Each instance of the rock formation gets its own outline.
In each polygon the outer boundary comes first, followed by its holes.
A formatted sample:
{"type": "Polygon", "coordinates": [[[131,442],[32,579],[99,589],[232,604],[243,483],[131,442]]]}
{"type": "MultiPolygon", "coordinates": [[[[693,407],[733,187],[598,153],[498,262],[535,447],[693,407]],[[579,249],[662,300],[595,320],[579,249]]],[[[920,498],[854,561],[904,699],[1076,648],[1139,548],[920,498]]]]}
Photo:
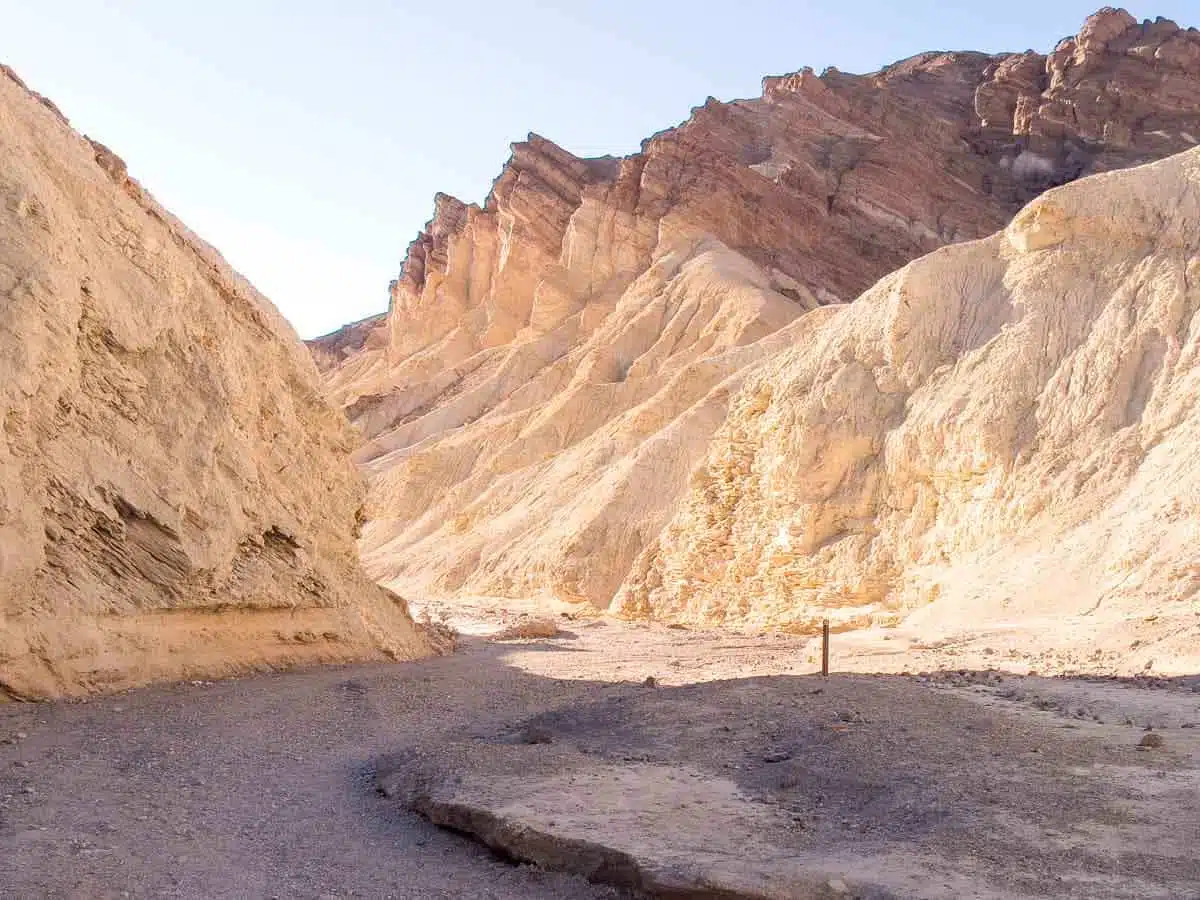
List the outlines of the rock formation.
{"type": "Polygon", "coordinates": [[[341,417],[322,400],[314,366],[292,331],[268,302],[129,177],[119,157],[75,133],[52,104],[27,90],[7,68],[0,78],[0,404],[4,415],[0,452],[0,691],[17,696],[50,696],[124,687],[158,678],[210,676],[297,663],[422,655],[430,648],[413,625],[403,601],[371,584],[358,569],[355,544],[365,490],[349,459],[353,438],[341,417]]]}
{"type": "Polygon", "coordinates": [[[380,328],[386,318],[386,314],[377,314],[349,324],[328,335],[306,342],[320,372],[325,372],[335,368],[353,354],[368,348],[379,349],[386,345],[382,339],[384,334],[380,328]]]}
{"type": "MultiPolygon", "coordinates": [[[[736,551],[740,531],[687,548],[687,529],[706,534],[741,515],[764,438],[752,424],[782,396],[762,387],[834,342],[830,331],[869,314],[841,306],[889,272],[944,245],[991,235],[1041,192],[1084,175],[1144,163],[1194,146],[1200,137],[1200,34],[1163,20],[1138,24],[1124,11],[1105,9],[1049,54],[927,53],[864,76],[807,70],[765,80],[760,98],[726,103],[710,99],[680,126],[654,135],[630,158],[580,160],[538,136],[518,145],[482,208],[439,194],[433,219],[410,248],[385,318],[368,331],[322,339],[344,359],[325,373],[326,389],[367,438],[359,457],[372,485],[362,546],[369,572],[399,588],[436,594],[548,595],[681,618],[804,624],[815,592],[770,593],[762,579],[743,585],[764,595],[730,607],[736,551]]],[[[811,511],[818,524],[795,536],[794,558],[814,562],[852,521],[868,532],[878,510],[848,498],[833,512],[811,511]]],[[[820,470],[825,488],[872,493],[859,463],[842,470],[818,448],[788,444],[773,449],[778,467],[820,470]]],[[[882,401],[830,425],[859,453],[873,453],[903,411],[882,401]]],[[[836,588],[865,609],[892,603],[896,574],[881,561],[870,578],[836,588]]],[[[958,352],[974,351],[989,325],[966,326],[958,352]]],[[[987,293],[964,274],[963,293],[987,293]]],[[[816,398],[826,387],[819,379],[805,383],[816,398]]],[[[935,354],[938,331],[920,334],[935,354]]],[[[778,440],[802,440],[787,424],[778,440]]],[[[850,375],[845,391],[869,390],[850,375]]],[[[947,265],[963,249],[933,257],[947,265]]],[[[779,508],[806,496],[798,487],[779,508]]]]}
{"type": "Polygon", "coordinates": [[[643,553],[616,601],[629,614],[699,622],[768,624],[809,631],[827,616],[837,628],[892,622],[909,613],[961,633],[1006,623],[1077,618],[1077,628],[1118,638],[1144,616],[1175,624],[1155,651],[1200,663],[1200,578],[1193,551],[1200,521],[1200,473],[1191,450],[1200,436],[1196,396],[1200,366],[1200,148],[1144,167],[1100,175],[1049,192],[1022,210],[1003,233],[931,253],[880,282],[852,304],[813,313],[808,335],[746,381],[673,521],[643,553]]]}

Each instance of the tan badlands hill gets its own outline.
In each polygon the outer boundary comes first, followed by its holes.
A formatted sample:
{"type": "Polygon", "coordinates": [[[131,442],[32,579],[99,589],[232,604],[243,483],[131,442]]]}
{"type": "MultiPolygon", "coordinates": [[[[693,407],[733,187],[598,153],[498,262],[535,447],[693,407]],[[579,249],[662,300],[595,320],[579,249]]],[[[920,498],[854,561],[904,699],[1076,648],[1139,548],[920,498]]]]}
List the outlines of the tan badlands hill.
{"type": "Polygon", "coordinates": [[[267,301],[128,177],[118,157],[75,133],[50,102],[30,92],[5,68],[0,77],[0,401],[4,416],[0,452],[0,691],[19,696],[72,694],[171,677],[202,677],[295,663],[422,655],[430,650],[399,599],[375,587],[359,571],[354,541],[365,490],[348,457],[353,440],[341,417],[320,398],[316,371],[293,332],[267,301]]]}
{"type": "Polygon", "coordinates": [[[887,277],[851,305],[812,313],[806,336],[752,375],[738,394],[670,524],[642,554],[616,599],[623,611],[689,621],[787,624],[803,629],[824,615],[843,627],[885,622],[907,614],[942,631],[965,633],[1035,622],[1066,643],[1091,635],[1117,643],[1145,618],[1158,620],[1156,646],[1135,655],[1194,671],[1200,660],[1200,472],[1194,451],[1200,436],[1200,148],[1145,167],[1092,177],[1048,193],[1025,208],[1004,231],[987,239],[942,249],[887,277]],[[1070,616],[1074,634],[1060,626],[1070,616]]]}
{"type": "MultiPolygon", "coordinates": [[[[955,269],[946,279],[923,274],[918,297],[907,299],[906,355],[933,369],[895,372],[879,306],[892,288],[878,288],[857,304],[842,305],[885,274],[940,246],[992,234],[1042,191],[1083,175],[1155,160],[1200,143],[1200,33],[1164,20],[1137,24],[1125,11],[1105,9],[1048,54],[929,53],[866,76],[806,71],[766,81],[757,100],[705,103],[682,125],[654,136],[631,158],[580,160],[536,135],[518,145],[482,208],[439,194],[434,219],[410,248],[387,315],[313,342],[328,388],[367,439],[358,457],[371,483],[362,548],[370,574],[402,589],[430,595],[554,596],[666,619],[807,627],[832,607],[845,623],[863,623],[926,602],[980,568],[965,557],[1019,528],[1002,498],[1012,491],[1026,512],[1063,499],[1028,455],[1041,446],[1041,418],[1076,421],[1074,391],[1104,409],[1106,383],[1054,374],[1076,362],[1066,333],[1052,328],[1042,344],[1008,348],[1000,339],[1023,331],[1035,301],[1008,302],[1001,261],[960,263],[958,254],[1002,256],[995,248],[942,251],[917,269],[955,269]],[[907,426],[908,397],[921,391],[934,370],[959,405],[938,399],[907,426]],[[1003,347],[1015,358],[986,372],[975,358],[1003,347]],[[892,523],[891,505],[926,511],[892,523]],[[1026,368],[1031,381],[1008,386],[1026,368]]],[[[1166,343],[1117,379],[1147,404],[1166,343]]],[[[1110,327],[1095,298],[1079,306],[1071,335],[1110,327]]],[[[1112,279],[1039,302],[1075,307],[1077,292],[1119,285],[1112,279]]],[[[1105,420],[1128,442],[1139,413],[1105,420]]],[[[1115,566],[1099,543],[1076,560],[1115,566]]],[[[1105,273],[1071,264],[1058,282],[1105,273]]],[[[1099,465],[1093,473],[1112,489],[1120,483],[1099,465]]],[[[1106,235],[1092,254],[1120,250],[1106,235]]]]}

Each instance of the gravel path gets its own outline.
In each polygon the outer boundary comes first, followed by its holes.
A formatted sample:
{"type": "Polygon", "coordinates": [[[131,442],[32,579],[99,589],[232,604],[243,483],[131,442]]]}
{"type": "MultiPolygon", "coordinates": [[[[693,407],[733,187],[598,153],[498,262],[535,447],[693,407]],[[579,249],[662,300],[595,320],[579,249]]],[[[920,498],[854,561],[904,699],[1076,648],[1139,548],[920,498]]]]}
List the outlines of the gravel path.
{"type": "MultiPolygon", "coordinates": [[[[796,715],[776,715],[812,674],[812,646],[805,638],[702,633],[563,619],[564,631],[552,639],[504,643],[473,637],[453,656],[418,663],[331,668],[212,683],[181,683],[80,702],[0,705],[0,898],[536,898],[618,898],[623,894],[573,878],[503,861],[466,838],[440,830],[375,791],[376,776],[414,758],[452,763],[483,756],[467,774],[496,771],[508,778],[535,774],[499,758],[532,720],[558,733],[550,746],[534,741],[528,753],[584,752],[578,761],[676,760],[758,791],[749,774],[800,764],[769,755],[781,742],[808,746],[783,726],[803,724],[796,715]],[[693,730],[719,727],[719,739],[688,739],[693,730]],[[628,704],[628,721],[609,720],[628,704]],[[755,699],[769,689],[788,695],[755,699]]],[[[1017,772],[1067,765],[1084,744],[1111,766],[1096,790],[1123,782],[1138,799],[1137,829],[1121,817],[1105,823],[1113,854],[1152,825],[1172,822],[1180,835],[1196,827],[1195,810],[1176,795],[1200,776],[1200,678],[1129,683],[964,672],[928,677],[840,680],[810,690],[819,733],[865,734],[857,771],[890,785],[891,758],[872,764],[874,749],[917,734],[925,755],[957,753],[967,724],[979,719],[966,746],[983,759],[961,777],[973,779],[991,758],[1017,772]],[[834,702],[865,711],[865,724],[830,720],[834,702]],[[1136,746],[1151,726],[1164,737],[1164,748],[1139,753],[1136,746]],[[861,685],[862,700],[825,694],[842,682],[861,685]],[[994,723],[1003,724],[1003,735],[986,737],[994,723]],[[956,712],[937,715],[953,699],[956,712]]],[[[1029,810],[1035,833],[1047,834],[1052,816],[1029,810]]],[[[851,669],[879,661],[847,654],[834,661],[851,669]]],[[[914,669],[934,660],[909,656],[914,669]]],[[[1154,838],[1160,856],[1170,842],[1154,838]]],[[[1105,846],[1093,830],[1090,845],[1105,846]]]]}
{"type": "Polygon", "coordinates": [[[0,898],[201,898],[598,898],[620,896],[570,877],[507,864],[468,840],[438,829],[374,792],[374,765],[379,756],[405,746],[436,744],[445,731],[488,722],[569,702],[589,685],[533,677],[498,663],[499,646],[480,643],[455,656],[414,664],[347,667],[252,677],[230,682],[160,686],[83,703],[0,704],[0,888],[0,898]]]}

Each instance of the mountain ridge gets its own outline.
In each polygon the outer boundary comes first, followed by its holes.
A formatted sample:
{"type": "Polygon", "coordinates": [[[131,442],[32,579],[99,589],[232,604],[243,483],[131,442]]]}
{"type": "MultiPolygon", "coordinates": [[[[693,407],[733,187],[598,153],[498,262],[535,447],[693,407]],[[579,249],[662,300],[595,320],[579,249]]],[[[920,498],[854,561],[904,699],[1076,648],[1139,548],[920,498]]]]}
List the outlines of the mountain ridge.
{"type": "Polygon", "coordinates": [[[727,103],[710,99],[680,126],[657,133],[630,157],[579,160],[537,135],[518,144],[482,207],[439,194],[434,217],[412,246],[392,290],[389,312],[358,349],[323,374],[327,391],[366,438],[357,455],[371,486],[362,550],[369,573],[415,595],[549,596],[606,607],[627,592],[635,563],[676,515],[722,421],[747,380],[790,344],[810,339],[827,313],[913,260],[941,247],[998,233],[1030,199],[1081,176],[1146,163],[1196,146],[1200,120],[1200,34],[1163,19],[1138,23],[1126,11],[1104,8],[1047,54],[925,53],[867,75],[804,71],[765,78],[761,97],[727,103]]]}

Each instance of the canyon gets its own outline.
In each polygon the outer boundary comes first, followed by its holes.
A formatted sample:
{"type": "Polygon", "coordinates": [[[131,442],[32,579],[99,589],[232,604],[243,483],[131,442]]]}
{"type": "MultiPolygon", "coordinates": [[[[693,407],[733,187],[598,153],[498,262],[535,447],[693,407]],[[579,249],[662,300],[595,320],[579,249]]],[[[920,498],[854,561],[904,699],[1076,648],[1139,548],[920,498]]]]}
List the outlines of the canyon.
{"type": "MultiPolygon", "coordinates": [[[[409,248],[387,312],[310,343],[329,396],[358,428],[369,494],[360,548],[369,574],[402,593],[433,599],[542,599],[679,624],[811,632],[827,617],[837,630],[978,623],[1070,617],[1102,643],[1100,665],[1142,666],[1155,655],[1114,652],[1123,617],[1170,617],[1163,636],[1180,652],[1192,641],[1196,578],[1186,558],[1190,488],[1173,474],[1174,491],[1156,493],[1176,441],[1186,441],[1195,266],[1182,224],[1169,246],[1155,241],[1167,215],[1185,216],[1187,199],[1136,197],[1154,178],[1107,176],[1080,192],[1044,193],[1079,178],[1145,164],[1195,147],[1200,137],[1200,33],[1167,20],[1137,22],[1126,11],[1104,8],[1048,53],[928,52],[867,75],[804,71],[764,79],[760,98],[700,105],[683,124],[651,136],[632,157],[579,159],[536,134],[517,145],[482,207],[439,194],[432,220],[409,248]]],[[[1190,198],[1185,162],[1166,180],[1190,198]]]]}
{"type": "Polygon", "coordinates": [[[482,206],[438,194],[433,218],[409,248],[387,310],[303,345],[272,304],[148,193],[106,145],[77,133],[54,104],[0,65],[0,702],[0,718],[0,893],[6,896],[728,898],[1184,897],[1200,884],[1194,837],[1200,830],[1200,531],[1200,412],[1200,31],[1106,7],[1048,53],[928,52],[867,75],[804,71],[765,79],[759,98],[704,104],[628,157],[579,158],[536,134],[517,145],[482,206]]]}

